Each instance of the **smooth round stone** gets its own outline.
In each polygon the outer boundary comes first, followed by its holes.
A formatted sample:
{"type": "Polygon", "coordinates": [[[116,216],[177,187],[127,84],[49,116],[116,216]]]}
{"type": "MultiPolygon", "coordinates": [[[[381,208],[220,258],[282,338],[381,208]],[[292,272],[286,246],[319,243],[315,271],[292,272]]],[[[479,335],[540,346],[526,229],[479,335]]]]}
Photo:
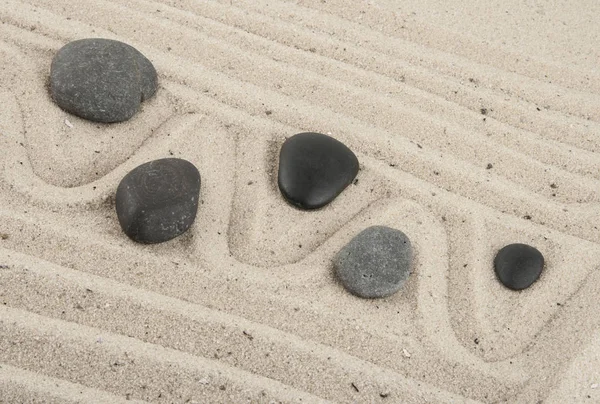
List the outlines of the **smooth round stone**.
{"type": "Polygon", "coordinates": [[[511,244],[502,248],[497,254],[494,261],[495,273],[502,284],[511,289],[516,290],[521,290],[529,287],[539,278],[544,266],[544,259],[542,254],[534,247],[524,244],[511,244]]]}
{"type": "Polygon", "coordinates": [[[343,191],[353,180],[358,173],[359,165],[357,157],[346,145],[331,137],[317,133],[301,133],[291,137],[284,142],[280,152],[278,179],[279,188],[288,202],[302,209],[317,209],[329,203],[343,191]]]}
{"type": "Polygon", "coordinates": [[[365,298],[380,298],[389,296],[400,290],[410,273],[412,258],[412,249],[410,241],[404,233],[398,230],[383,226],[373,226],[364,230],[352,239],[336,256],[334,260],[334,265],[337,277],[345,288],[354,295],[365,298]]]}
{"type": "Polygon", "coordinates": [[[140,165],[127,174],[119,184],[116,195],[116,208],[118,219],[123,230],[131,239],[143,243],[157,243],[166,241],[176,237],[188,230],[195,220],[198,204],[201,180],[199,172],[193,164],[183,159],[169,158],[153,161],[140,165]]]}
{"type": "Polygon", "coordinates": [[[107,123],[124,121],[132,117],[138,110],[142,101],[152,97],[158,86],[156,70],[150,61],[134,48],[122,42],[107,39],[93,38],[73,41],[62,47],[57,53],[52,61],[50,77],[50,91],[53,99],[61,108],[79,117],[94,121],[107,123]]]}

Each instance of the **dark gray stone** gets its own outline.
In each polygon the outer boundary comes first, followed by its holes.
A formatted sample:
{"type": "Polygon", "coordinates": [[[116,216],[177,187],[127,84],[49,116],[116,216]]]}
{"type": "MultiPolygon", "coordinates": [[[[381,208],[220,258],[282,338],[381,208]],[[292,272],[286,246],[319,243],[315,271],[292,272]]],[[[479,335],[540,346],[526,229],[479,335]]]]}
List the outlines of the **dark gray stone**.
{"type": "Polygon", "coordinates": [[[158,87],[158,80],[157,73],[152,63],[142,54],[134,48],[130,47],[135,54],[140,75],[140,84],[141,96],[140,101],[142,102],[151,98],[155,93],[158,87]]]}
{"type": "Polygon", "coordinates": [[[495,272],[498,278],[503,285],[513,290],[521,290],[527,288],[533,284],[540,276],[544,266],[544,259],[542,254],[534,247],[524,244],[509,244],[502,248],[497,254],[494,261],[495,272]]]}
{"type": "Polygon", "coordinates": [[[408,238],[402,231],[383,226],[373,226],[364,230],[352,239],[335,257],[334,264],[337,277],[345,288],[354,295],[365,298],[380,298],[389,296],[397,292],[403,285],[410,273],[412,260],[412,247],[408,238]]]}
{"type": "Polygon", "coordinates": [[[156,72],[151,62],[133,47],[121,42],[107,39],[93,38],[73,41],[62,47],[57,53],[52,61],[50,77],[50,91],[53,99],[61,108],[79,117],[94,121],[107,123],[124,121],[130,118],[137,112],[142,101],[150,98],[156,91],[158,85],[156,72]]]}
{"type": "Polygon", "coordinates": [[[359,165],[357,157],[346,145],[331,137],[317,133],[301,133],[291,137],[284,142],[280,152],[278,179],[278,184],[281,192],[288,202],[302,209],[317,209],[329,203],[343,191],[352,181],[358,173],[359,165]]]}
{"type": "Polygon", "coordinates": [[[197,212],[201,181],[199,172],[193,164],[183,159],[167,158],[149,162],[136,167],[123,178],[118,187],[116,194],[116,208],[118,219],[123,230],[131,239],[143,243],[157,243],[166,241],[176,237],[187,231],[194,222],[197,212]]]}

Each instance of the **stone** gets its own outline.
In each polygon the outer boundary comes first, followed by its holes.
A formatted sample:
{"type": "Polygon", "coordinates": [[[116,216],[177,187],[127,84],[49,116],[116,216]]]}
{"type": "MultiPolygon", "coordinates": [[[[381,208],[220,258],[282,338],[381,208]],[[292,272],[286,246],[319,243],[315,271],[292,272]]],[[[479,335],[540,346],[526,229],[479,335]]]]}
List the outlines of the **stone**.
{"type": "Polygon", "coordinates": [[[185,160],[176,158],[166,158],[145,163],[135,168],[124,177],[117,188],[116,197],[116,209],[119,222],[125,234],[135,241],[142,243],[159,243],[175,238],[189,229],[195,220],[199,199],[201,179],[197,168],[191,163],[185,160]]]}
{"type": "Polygon", "coordinates": [[[334,265],[337,278],[348,291],[357,296],[364,298],[381,298],[389,296],[399,291],[409,276],[412,262],[412,249],[410,241],[404,233],[398,230],[384,226],[372,226],[362,231],[340,250],[334,259],[334,265]]]}
{"type": "Polygon", "coordinates": [[[156,70],[150,61],[136,49],[119,41],[97,38],[72,41],[62,47],[56,54],[51,64],[50,81],[50,90],[52,98],[62,109],[79,117],[93,121],[107,123],[120,122],[130,119],[139,109],[141,102],[152,97],[156,91],[158,84],[156,70]]]}
{"type": "Polygon", "coordinates": [[[497,254],[494,261],[495,273],[502,284],[508,288],[514,290],[521,290],[530,287],[540,276],[544,266],[544,259],[542,254],[534,247],[524,244],[509,244],[502,248],[497,254]]]}
{"type": "Polygon", "coordinates": [[[288,202],[302,209],[315,209],[325,206],[338,196],[353,180],[358,173],[359,165],[357,157],[346,145],[331,137],[317,133],[299,133],[286,140],[281,148],[279,161],[278,184],[281,192],[288,202]]]}

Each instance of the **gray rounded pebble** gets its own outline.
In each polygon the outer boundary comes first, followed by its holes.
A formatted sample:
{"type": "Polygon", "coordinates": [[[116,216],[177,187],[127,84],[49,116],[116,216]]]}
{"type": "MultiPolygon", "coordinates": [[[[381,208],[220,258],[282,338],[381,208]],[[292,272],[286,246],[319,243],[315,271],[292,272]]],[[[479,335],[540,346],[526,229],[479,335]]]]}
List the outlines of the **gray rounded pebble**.
{"type": "Polygon", "coordinates": [[[197,212],[201,181],[199,172],[193,164],[183,159],[171,158],[166,158],[149,162],[136,167],[124,177],[117,188],[116,197],[116,209],[119,222],[124,232],[133,240],[142,243],[157,243],[167,241],[180,235],[189,229],[194,222],[197,212]]]}
{"type": "Polygon", "coordinates": [[[52,98],[64,110],[82,118],[94,121],[108,123],[129,120],[138,110],[141,102],[152,97],[156,91],[158,84],[156,70],[150,61],[133,47],[119,41],[97,38],[73,41],[62,47],[55,56],[52,62],[50,76],[50,90],[52,98]]]}
{"type": "Polygon", "coordinates": [[[403,285],[410,273],[412,258],[412,249],[410,241],[404,233],[398,230],[384,226],[373,226],[364,230],[352,239],[335,257],[334,264],[337,277],[345,288],[353,294],[363,298],[380,298],[389,296],[397,292],[403,285]]]}

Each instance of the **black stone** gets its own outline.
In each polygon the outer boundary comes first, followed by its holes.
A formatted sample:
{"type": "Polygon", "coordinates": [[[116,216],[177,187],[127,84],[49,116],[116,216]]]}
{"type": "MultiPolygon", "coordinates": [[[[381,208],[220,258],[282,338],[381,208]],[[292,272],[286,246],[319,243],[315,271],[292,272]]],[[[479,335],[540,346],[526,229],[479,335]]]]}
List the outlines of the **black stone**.
{"type": "Polygon", "coordinates": [[[331,137],[317,133],[301,133],[291,137],[284,142],[280,152],[278,184],[283,196],[292,204],[303,209],[317,209],[329,203],[349,185],[358,173],[359,165],[357,157],[346,145],[331,137]]]}
{"type": "Polygon", "coordinates": [[[116,194],[116,208],[118,219],[123,230],[131,239],[143,243],[157,243],[166,241],[176,237],[188,230],[195,220],[198,204],[201,180],[199,172],[193,164],[183,159],[167,158],[149,162],[136,167],[123,178],[118,187],[116,194]]]}
{"type": "Polygon", "coordinates": [[[412,249],[410,241],[404,233],[398,230],[383,226],[373,226],[364,230],[352,239],[336,256],[334,260],[334,265],[337,277],[345,288],[354,295],[365,298],[380,298],[389,296],[400,290],[410,273],[412,258],[412,249]]]}
{"type": "Polygon", "coordinates": [[[542,254],[535,248],[525,244],[511,244],[502,248],[497,254],[494,261],[495,273],[502,284],[513,290],[521,290],[529,287],[539,278],[544,266],[544,259],[542,254]]]}
{"type": "Polygon", "coordinates": [[[57,53],[52,61],[50,77],[50,91],[53,99],[61,108],[79,117],[94,121],[107,123],[124,121],[132,117],[138,110],[141,102],[153,96],[158,86],[156,70],[150,61],[133,47],[118,41],[106,39],[94,38],[73,41],[62,47],[57,53]]]}

